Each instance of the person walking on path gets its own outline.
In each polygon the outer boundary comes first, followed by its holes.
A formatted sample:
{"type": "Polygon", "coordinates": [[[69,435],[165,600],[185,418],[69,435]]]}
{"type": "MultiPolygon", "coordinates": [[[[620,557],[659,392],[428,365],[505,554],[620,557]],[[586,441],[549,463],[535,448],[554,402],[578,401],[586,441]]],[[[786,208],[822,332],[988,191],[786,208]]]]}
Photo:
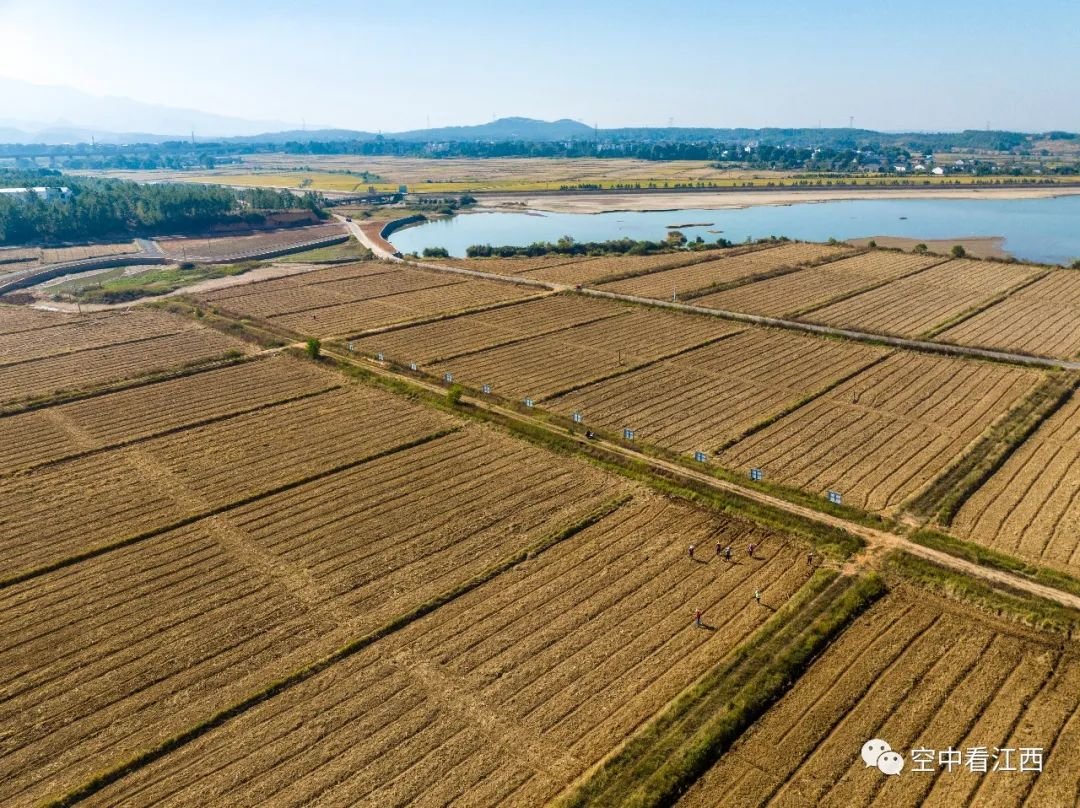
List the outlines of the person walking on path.
{"type": "Polygon", "coordinates": [[[753,558],[756,547],[754,543],[750,543],[748,546],[748,556],[753,558]]]}
{"type": "Polygon", "coordinates": [[[761,602],[761,590],[756,588],[754,593],[754,597],[757,603],[760,604],[761,602]]]}
{"type": "Polygon", "coordinates": [[[695,545],[690,543],[688,550],[688,556],[690,560],[694,560],[695,545]]]}
{"type": "Polygon", "coordinates": [[[720,541],[717,541],[716,546],[716,555],[718,559],[723,557],[723,547],[720,541]]]}
{"type": "Polygon", "coordinates": [[[812,567],[814,563],[814,555],[813,551],[809,551],[807,558],[807,563],[808,567],[812,567]]]}
{"type": "Polygon", "coordinates": [[[732,559],[732,548],[729,544],[725,549],[724,553],[726,560],[731,561],[732,559]]]}
{"type": "Polygon", "coordinates": [[[701,628],[702,626],[702,611],[699,607],[695,612],[694,618],[696,627],[701,628]]]}

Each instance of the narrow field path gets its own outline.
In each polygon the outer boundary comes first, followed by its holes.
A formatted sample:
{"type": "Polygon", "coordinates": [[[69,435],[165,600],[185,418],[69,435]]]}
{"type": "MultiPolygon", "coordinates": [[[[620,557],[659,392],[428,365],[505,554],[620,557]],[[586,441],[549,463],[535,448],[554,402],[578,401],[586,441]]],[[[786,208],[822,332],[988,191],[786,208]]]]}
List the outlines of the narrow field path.
{"type": "Polygon", "coordinates": [[[421,267],[444,272],[467,275],[492,281],[520,283],[545,287],[557,292],[572,291],[591,297],[608,299],[710,316],[733,321],[878,344],[883,344],[910,350],[1003,362],[1034,367],[1057,368],[1080,371],[1080,361],[1065,360],[915,339],[898,337],[799,321],[696,306],[691,303],[682,303],[544,281],[507,276],[475,270],[444,266],[434,263],[406,261],[421,267]]]}
{"type": "MultiPolygon", "coordinates": [[[[549,432],[563,440],[571,440],[582,446],[597,449],[647,466],[651,469],[724,492],[734,494],[784,512],[856,535],[867,542],[867,548],[845,566],[844,572],[853,573],[861,569],[875,568],[887,551],[900,550],[969,576],[1045,599],[1080,611],[1080,597],[1008,572],[990,568],[917,543],[899,534],[870,527],[691,469],[676,463],[653,457],[625,446],[598,438],[590,440],[575,434],[568,434],[544,421],[487,401],[466,395],[461,400],[478,410],[494,413],[501,417],[549,432]]],[[[360,367],[384,377],[418,386],[439,395],[445,394],[445,388],[437,384],[398,374],[373,361],[359,359],[346,353],[324,348],[324,353],[344,363],[360,367]]]]}

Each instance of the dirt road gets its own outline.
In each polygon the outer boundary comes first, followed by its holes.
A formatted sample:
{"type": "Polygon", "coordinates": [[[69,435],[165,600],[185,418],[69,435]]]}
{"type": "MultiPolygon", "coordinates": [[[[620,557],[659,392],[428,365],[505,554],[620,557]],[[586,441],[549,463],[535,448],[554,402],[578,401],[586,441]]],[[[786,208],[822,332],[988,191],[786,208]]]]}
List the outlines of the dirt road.
{"type": "MultiPolygon", "coordinates": [[[[705,485],[715,490],[734,494],[823,525],[844,530],[861,538],[867,543],[867,550],[852,562],[856,568],[873,567],[887,551],[901,550],[957,572],[1045,599],[1080,611],[1080,597],[1008,572],[992,569],[919,544],[899,534],[869,527],[832,514],[825,513],[664,460],[652,457],[628,447],[600,439],[589,440],[579,435],[570,435],[540,419],[531,417],[486,400],[466,395],[461,400],[477,409],[497,414],[501,417],[547,431],[563,440],[569,439],[584,447],[601,450],[611,455],[629,459],[670,476],[705,485]]],[[[440,395],[446,391],[436,383],[400,375],[376,362],[356,357],[346,352],[324,349],[324,353],[348,364],[361,367],[384,377],[416,385],[440,395]]]]}

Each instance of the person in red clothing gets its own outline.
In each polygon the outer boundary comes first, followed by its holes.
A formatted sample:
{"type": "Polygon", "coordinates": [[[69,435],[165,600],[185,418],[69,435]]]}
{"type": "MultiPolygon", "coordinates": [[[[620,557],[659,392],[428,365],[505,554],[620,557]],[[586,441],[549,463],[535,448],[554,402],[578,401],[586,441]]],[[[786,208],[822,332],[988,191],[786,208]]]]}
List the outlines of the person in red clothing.
{"type": "Polygon", "coordinates": [[[702,627],[702,610],[700,609],[696,609],[694,617],[696,627],[702,627]]]}
{"type": "Polygon", "coordinates": [[[754,543],[750,543],[748,546],[748,556],[752,558],[754,554],[756,547],[754,543]]]}

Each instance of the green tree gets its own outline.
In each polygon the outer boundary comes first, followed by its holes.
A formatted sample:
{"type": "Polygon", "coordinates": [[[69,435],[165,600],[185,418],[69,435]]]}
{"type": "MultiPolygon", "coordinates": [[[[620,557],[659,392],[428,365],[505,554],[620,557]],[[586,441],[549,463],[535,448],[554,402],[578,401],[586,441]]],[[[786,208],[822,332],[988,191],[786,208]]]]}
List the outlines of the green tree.
{"type": "Polygon", "coordinates": [[[446,402],[451,406],[457,406],[463,394],[463,388],[458,384],[453,384],[448,389],[446,395],[446,402]]]}
{"type": "Polygon", "coordinates": [[[924,254],[928,252],[928,246],[924,243],[919,243],[913,248],[913,252],[919,254],[924,254]]]}
{"type": "Polygon", "coordinates": [[[316,338],[309,338],[306,343],[306,352],[311,359],[318,360],[321,356],[321,341],[316,338]]]}
{"type": "Polygon", "coordinates": [[[951,247],[951,255],[955,258],[964,258],[966,255],[966,250],[962,245],[958,244],[951,247]]]}

